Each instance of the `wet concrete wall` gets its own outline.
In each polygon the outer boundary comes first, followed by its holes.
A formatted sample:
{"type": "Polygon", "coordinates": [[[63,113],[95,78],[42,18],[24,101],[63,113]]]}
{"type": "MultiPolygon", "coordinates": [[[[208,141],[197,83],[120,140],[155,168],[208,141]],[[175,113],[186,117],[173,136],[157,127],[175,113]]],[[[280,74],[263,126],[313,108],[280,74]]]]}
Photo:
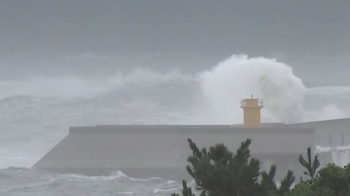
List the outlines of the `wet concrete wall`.
{"type": "Polygon", "coordinates": [[[65,138],[39,161],[32,168],[61,173],[79,173],[87,175],[110,175],[114,170],[119,170],[132,177],[141,178],[161,177],[172,180],[191,179],[187,173],[185,167],[187,164],[187,158],[191,153],[187,140],[187,138],[191,138],[199,148],[208,147],[220,143],[224,143],[231,151],[235,152],[239,148],[240,144],[248,138],[252,139],[251,150],[253,156],[262,159],[262,169],[267,169],[272,164],[277,164],[277,175],[280,180],[285,175],[288,169],[294,170],[299,176],[304,169],[298,164],[298,155],[306,153],[307,146],[314,149],[315,143],[315,132],[314,128],[287,128],[282,126],[265,128],[253,129],[223,125],[213,126],[202,125],[198,126],[176,125],[104,125],[92,127],[74,127],[70,128],[69,135],[65,138]]]}
{"type": "Polygon", "coordinates": [[[346,119],[342,119],[328,120],[322,121],[308,122],[296,124],[291,124],[286,126],[288,127],[301,128],[309,127],[310,128],[315,128],[316,132],[315,131],[316,136],[315,141],[316,141],[316,145],[318,145],[326,147],[332,146],[333,147],[339,146],[350,145],[350,119],[348,118],[346,119]]]}

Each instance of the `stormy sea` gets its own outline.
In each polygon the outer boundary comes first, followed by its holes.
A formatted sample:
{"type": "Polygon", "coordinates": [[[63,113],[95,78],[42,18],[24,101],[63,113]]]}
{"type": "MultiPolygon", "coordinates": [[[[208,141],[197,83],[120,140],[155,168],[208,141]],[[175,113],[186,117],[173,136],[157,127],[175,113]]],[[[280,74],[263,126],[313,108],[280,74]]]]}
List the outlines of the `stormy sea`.
{"type": "Polygon", "coordinates": [[[117,71],[111,75],[101,78],[86,78],[74,74],[57,77],[36,77],[20,80],[0,80],[0,195],[23,196],[59,196],[82,195],[86,196],[157,195],[168,195],[181,190],[181,184],[162,178],[138,179],[131,178],[117,170],[109,176],[90,177],[76,174],[56,174],[30,169],[34,164],[68,134],[68,127],[74,126],[105,124],[242,124],[242,111],[240,107],[240,100],[252,96],[263,99],[265,106],[262,111],[262,122],[275,122],[292,123],[350,117],[350,105],[347,101],[350,97],[350,84],[339,85],[341,81],[333,85],[335,80],[341,80],[341,78],[327,78],[326,74],[332,74],[330,70],[299,67],[294,67],[276,59],[260,57],[249,57],[245,55],[234,55],[214,64],[204,70],[186,72],[176,69],[165,71],[149,68],[136,68],[127,72],[117,71]]]}

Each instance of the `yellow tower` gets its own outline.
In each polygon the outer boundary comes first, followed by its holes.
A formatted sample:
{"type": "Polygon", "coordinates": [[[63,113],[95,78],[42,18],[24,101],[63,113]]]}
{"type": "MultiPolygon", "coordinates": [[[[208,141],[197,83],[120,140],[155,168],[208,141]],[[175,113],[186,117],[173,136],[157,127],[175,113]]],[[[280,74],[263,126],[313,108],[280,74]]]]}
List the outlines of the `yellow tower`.
{"type": "Polygon", "coordinates": [[[241,102],[241,107],[244,111],[244,127],[253,128],[259,128],[261,123],[261,116],[260,111],[262,107],[263,109],[263,101],[258,99],[254,99],[252,94],[251,99],[243,99],[241,102]]]}

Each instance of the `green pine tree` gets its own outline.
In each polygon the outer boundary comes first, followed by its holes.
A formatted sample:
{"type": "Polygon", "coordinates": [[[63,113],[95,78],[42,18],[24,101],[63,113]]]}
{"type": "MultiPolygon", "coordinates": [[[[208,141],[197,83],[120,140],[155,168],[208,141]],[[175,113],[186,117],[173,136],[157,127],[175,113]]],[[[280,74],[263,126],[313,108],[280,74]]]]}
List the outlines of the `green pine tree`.
{"type": "MultiPolygon", "coordinates": [[[[205,148],[200,150],[192,140],[188,139],[189,144],[193,154],[187,158],[190,164],[186,168],[188,172],[194,179],[196,183],[196,189],[200,191],[202,196],[264,196],[280,194],[281,195],[289,191],[291,186],[294,181],[294,176],[292,171],[288,171],[287,175],[281,183],[281,187],[277,188],[274,179],[276,171],[276,167],[273,165],[268,173],[260,171],[260,160],[251,157],[249,147],[252,141],[249,139],[241,143],[240,147],[235,154],[228,150],[226,146],[222,144],[218,144],[209,148],[209,151],[205,148]]],[[[183,181],[183,188],[182,192],[183,196],[194,196],[191,189],[183,181]]],[[[176,193],[171,196],[178,196],[176,193]]]]}

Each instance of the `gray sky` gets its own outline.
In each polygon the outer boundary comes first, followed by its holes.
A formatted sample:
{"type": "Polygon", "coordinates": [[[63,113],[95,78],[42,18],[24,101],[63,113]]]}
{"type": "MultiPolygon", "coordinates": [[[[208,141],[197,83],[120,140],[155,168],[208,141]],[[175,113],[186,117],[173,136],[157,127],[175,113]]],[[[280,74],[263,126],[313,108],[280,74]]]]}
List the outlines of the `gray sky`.
{"type": "Polygon", "coordinates": [[[213,53],[222,52],[226,53],[241,52],[261,54],[268,52],[322,54],[344,54],[349,52],[350,38],[350,1],[309,0],[275,1],[268,0],[244,1],[222,0],[214,1],[204,0],[178,0],[174,1],[162,0],[142,0],[138,1],[122,0],[55,0],[4,0],[0,2],[1,40],[1,53],[9,53],[78,53],[115,53],[136,50],[174,52],[213,53]]]}
{"type": "Polygon", "coordinates": [[[161,53],[165,55],[178,53],[189,55],[195,54],[206,56],[224,57],[232,54],[243,53],[253,56],[257,55],[272,56],[283,58],[287,56],[347,56],[350,51],[350,1],[310,0],[294,0],[290,1],[272,0],[253,0],[249,1],[215,0],[101,0],[1,0],[0,4],[0,53],[3,63],[16,61],[24,63],[17,59],[24,58],[24,62],[34,62],[46,59],[51,59],[60,55],[73,55],[90,54],[111,56],[128,54],[161,53]]]}

